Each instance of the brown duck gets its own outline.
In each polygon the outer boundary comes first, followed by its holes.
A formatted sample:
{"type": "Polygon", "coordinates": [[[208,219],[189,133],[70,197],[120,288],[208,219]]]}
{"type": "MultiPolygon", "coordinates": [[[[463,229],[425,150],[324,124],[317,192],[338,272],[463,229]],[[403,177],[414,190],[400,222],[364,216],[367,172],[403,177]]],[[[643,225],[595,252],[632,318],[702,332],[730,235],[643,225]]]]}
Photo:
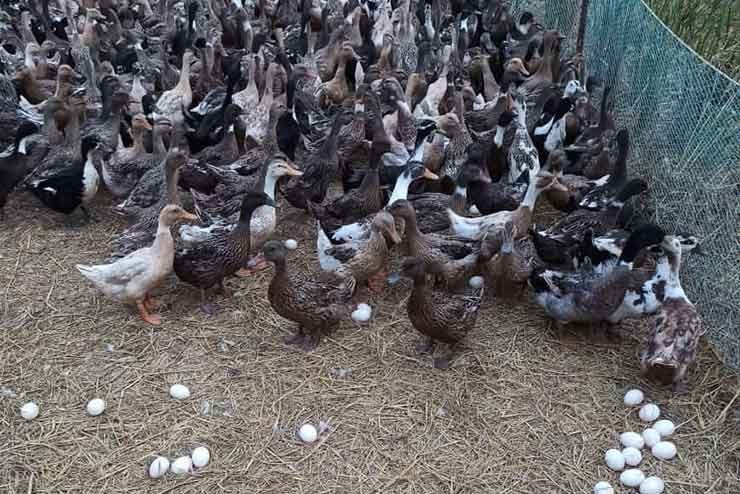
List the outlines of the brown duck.
{"type": "Polygon", "coordinates": [[[265,258],[275,266],[275,272],[268,290],[268,298],[272,307],[278,315],[298,324],[298,330],[295,335],[286,339],[286,343],[300,345],[307,351],[312,349],[319,343],[321,335],[337,325],[344,318],[349,316],[354,308],[351,302],[353,289],[349,280],[344,280],[337,277],[327,276],[323,279],[301,279],[288,271],[286,259],[287,250],[281,241],[268,241],[263,248],[265,258]]]}
{"type": "Polygon", "coordinates": [[[483,288],[471,288],[469,293],[455,294],[431,289],[427,284],[427,274],[431,271],[434,275],[435,265],[429,265],[419,258],[406,258],[403,263],[402,273],[413,280],[413,288],[407,304],[407,312],[412,325],[426,338],[426,342],[417,348],[422,352],[433,352],[435,344],[440,343],[446,347],[442,355],[433,359],[434,367],[442,369],[449,367],[454,348],[475,326],[483,294],[483,288]]]}

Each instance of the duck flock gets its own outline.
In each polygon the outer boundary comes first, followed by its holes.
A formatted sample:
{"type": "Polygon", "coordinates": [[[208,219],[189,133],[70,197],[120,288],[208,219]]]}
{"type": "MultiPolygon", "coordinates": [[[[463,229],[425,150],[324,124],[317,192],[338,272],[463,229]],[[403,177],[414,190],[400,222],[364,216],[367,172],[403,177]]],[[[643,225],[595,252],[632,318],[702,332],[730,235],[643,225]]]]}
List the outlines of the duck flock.
{"type": "Polygon", "coordinates": [[[529,11],[514,17],[506,2],[491,0],[116,0],[35,0],[4,4],[0,13],[0,139],[7,148],[0,156],[0,209],[26,189],[68,222],[90,221],[100,187],[120,199],[114,210],[130,223],[114,240],[106,264],[76,267],[96,288],[114,300],[134,304],[144,322],[161,323],[151,291],[174,271],[180,280],[201,290],[204,312],[217,311],[212,291],[224,292],[224,278],[273,269],[267,296],[276,313],[298,325],[289,343],[311,351],[322,336],[348,317],[370,318],[362,301],[404,278],[411,279],[407,308],[409,320],[425,339],[418,350],[433,353],[435,368],[449,367],[456,346],[475,326],[479,308],[496,297],[515,305],[530,297],[556,322],[596,324],[613,337],[621,320],[656,315],[640,357],[643,373],[681,391],[703,330],[697,311],[682,288],[679,276],[682,255],[699,251],[699,238],[688,233],[669,235],[656,224],[635,222],[629,200],[647,191],[646,181],[628,176],[629,130],[617,128],[609,109],[609,88],[587,75],[582,53],[568,57],[560,50],[565,37],[540,25],[529,11]],[[274,241],[280,203],[307,212],[297,219],[316,231],[317,274],[298,273],[287,258],[296,241],[274,241]],[[532,223],[535,207],[549,208],[554,219],[548,227],[532,223]]]}

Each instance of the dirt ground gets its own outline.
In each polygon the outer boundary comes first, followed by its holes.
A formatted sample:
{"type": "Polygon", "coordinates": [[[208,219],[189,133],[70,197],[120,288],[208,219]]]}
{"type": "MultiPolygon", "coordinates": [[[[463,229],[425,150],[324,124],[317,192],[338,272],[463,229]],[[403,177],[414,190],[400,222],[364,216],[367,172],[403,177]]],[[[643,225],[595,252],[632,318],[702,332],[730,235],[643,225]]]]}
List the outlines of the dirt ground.
{"type": "MultiPolygon", "coordinates": [[[[293,326],[273,313],[266,298],[270,269],[250,279],[230,279],[231,298],[214,298],[220,312],[209,317],[199,309],[199,292],[173,278],[161,290],[163,326],[155,328],[143,324],[131,308],[106,301],[74,268],[75,263],[98,263],[107,257],[110,241],[125,225],[108,210],[113,201],[104,192],[91,209],[98,222],[77,229],[24,193],[11,195],[0,231],[0,487],[2,493],[460,493],[591,493],[597,480],[619,481],[604,465],[603,451],[616,446],[619,432],[643,429],[636,412],[622,405],[623,391],[638,385],[679,426],[674,438],[680,455],[671,462],[656,462],[648,452],[641,468],[666,480],[666,494],[740,492],[740,392],[736,375],[720,363],[706,344],[702,345],[687,394],[677,396],[639,380],[637,355],[647,327],[643,322],[623,325],[623,341],[614,343],[588,329],[555,329],[535,305],[488,299],[462,353],[449,371],[434,370],[429,357],[414,353],[419,338],[405,316],[405,299],[410,285],[404,281],[370,302],[375,312],[369,325],[348,323],[308,355],[281,342],[293,326]],[[211,449],[211,465],[188,476],[150,480],[144,472],[154,455],[181,456],[201,444],[211,449]],[[327,427],[314,445],[302,445],[294,434],[305,421],[327,427]],[[93,397],[105,398],[108,408],[101,417],[87,417],[84,404],[93,397]],[[40,404],[41,415],[30,423],[20,418],[19,407],[30,399],[40,404]],[[189,386],[193,397],[180,403],[168,397],[168,387],[175,382],[189,386]]],[[[297,237],[300,246],[288,259],[297,270],[316,265],[313,223],[298,213],[282,210],[279,238],[297,237]]]]}

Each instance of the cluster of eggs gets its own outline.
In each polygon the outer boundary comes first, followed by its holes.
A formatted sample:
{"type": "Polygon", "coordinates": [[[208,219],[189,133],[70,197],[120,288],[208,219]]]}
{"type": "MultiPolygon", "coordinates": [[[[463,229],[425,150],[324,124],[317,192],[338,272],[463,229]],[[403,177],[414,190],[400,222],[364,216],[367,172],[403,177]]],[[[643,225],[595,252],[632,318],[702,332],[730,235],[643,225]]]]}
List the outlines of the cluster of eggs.
{"type": "MultiPolygon", "coordinates": [[[[677,454],[675,443],[664,440],[675,432],[675,425],[669,420],[657,420],[660,416],[660,409],[656,404],[648,403],[641,407],[638,414],[641,421],[652,425],[639,433],[630,431],[622,433],[619,438],[623,449],[608,449],[605,454],[605,462],[610,469],[616,472],[621,472],[619,479],[622,484],[627,487],[638,489],[640,494],[662,494],[665,488],[664,481],[655,475],[647,477],[638,467],[643,459],[642,449],[647,446],[654,457],[663,460],[672,460],[677,454]]],[[[644,401],[644,395],[641,390],[634,389],[625,393],[624,402],[627,406],[639,406],[644,401]]],[[[594,494],[614,494],[614,488],[606,481],[599,481],[594,488],[594,494]]]]}

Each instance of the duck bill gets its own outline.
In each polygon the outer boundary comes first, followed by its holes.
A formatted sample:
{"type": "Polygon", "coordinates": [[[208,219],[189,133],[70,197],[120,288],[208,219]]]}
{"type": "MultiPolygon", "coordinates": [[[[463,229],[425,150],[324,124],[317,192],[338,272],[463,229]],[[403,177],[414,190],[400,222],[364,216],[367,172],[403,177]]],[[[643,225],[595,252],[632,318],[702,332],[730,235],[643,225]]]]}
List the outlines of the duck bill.
{"type": "Polygon", "coordinates": [[[402,239],[394,227],[393,229],[388,231],[389,236],[393,244],[398,244],[402,242],[402,239]]]}
{"type": "Polygon", "coordinates": [[[479,182],[480,182],[488,184],[492,183],[492,180],[489,172],[487,168],[488,167],[481,167],[477,178],[479,182]]]}
{"type": "Polygon", "coordinates": [[[440,178],[438,175],[432,172],[429,169],[425,168],[422,176],[427,179],[434,180],[439,180],[440,178]]]}
{"type": "Polygon", "coordinates": [[[287,172],[287,175],[290,176],[298,177],[303,175],[303,172],[295,168],[292,167],[291,166],[287,172]]]}
{"type": "Polygon", "coordinates": [[[142,128],[146,129],[147,130],[151,130],[154,128],[148,120],[144,120],[142,123],[142,128]]]}
{"type": "Polygon", "coordinates": [[[187,212],[180,215],[179,214],[179,218],[184,221],[198,221],[200,220],[199,216],[195,215],[196,214],[188,213],[187,212]]]}

